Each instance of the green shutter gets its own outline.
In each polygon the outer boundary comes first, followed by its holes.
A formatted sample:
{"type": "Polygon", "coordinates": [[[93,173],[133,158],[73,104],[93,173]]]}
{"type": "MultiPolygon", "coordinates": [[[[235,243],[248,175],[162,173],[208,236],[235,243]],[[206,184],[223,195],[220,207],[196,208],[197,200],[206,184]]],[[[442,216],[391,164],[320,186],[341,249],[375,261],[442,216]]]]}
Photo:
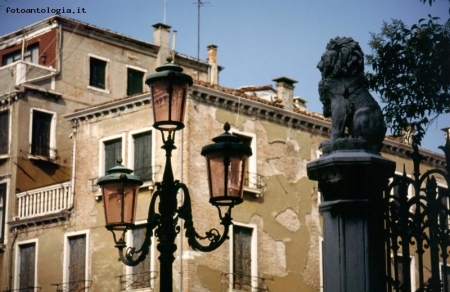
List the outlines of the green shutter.
{"type": "Polygon", "coordinates": [[[127,95],[129,95],[138,94],[143,92],[143,82],[144,72],[128,68],[127,73],[128,77],[127,82],[127,95]]]}
{"type": "Polygon", "coordinates": [[[134,173],[140,177],[144,181],[148,181],[152,179],[152,155],[151,151],[152,147],[152,132],[147,132],[133,136],[134,140],[134,173]]]}

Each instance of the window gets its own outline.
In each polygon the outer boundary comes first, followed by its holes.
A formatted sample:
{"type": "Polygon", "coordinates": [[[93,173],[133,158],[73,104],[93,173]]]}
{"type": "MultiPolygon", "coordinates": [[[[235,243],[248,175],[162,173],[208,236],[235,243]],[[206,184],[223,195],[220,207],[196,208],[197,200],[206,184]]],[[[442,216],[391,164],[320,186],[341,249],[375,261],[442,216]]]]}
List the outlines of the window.
{"type": "Polygon", "coordinates": [[[143,181],[151,181],[153,176],[152,171],[152,131],[147,131],[149,132],[145,132],[133,135],[132,136],[134,144],[134,149],[133,153],[134,157],[134,164],[133,168],[134,170],[134,174],[138,175],[143,181]]]}
{"type": "MultiPolygon", "coordinates": [[[[440,186],[438,186],[438,197],[441,198],[442,205],[441,208],[443,209],[450,210],[450,193],[448,189],[444,187],[440,186]]],[[[439,215],[439,222],[445,222],[447,223],[445,227],[448,229],[450,228],[450,216],[447,216],[448,212],[440,212],[439,215]]]]}
{"type": "Polygon", "coordinates": [[[106,174],[106,171],[113,167],[118,165],[118,159],[122,160],[124,158],[125,150],[123,146],[124,144],[125,134],[121,134],[119,135],[112,136],[104,138],[99,141],[99,151],[100,149],[99,158],[99,176],[106,174]]]}
{"type": "MultiPolygon", "coordinates": [[[[121,291],[126,290],[152,288],[154,288],[154,280],[156,277],[156,272],[152,271],[154,264],[154,259],[152,249],[152,245],[149,253],[144,261],[133,267],[126,267],[126,275],[120,276],[120,281],[121,291]]],[[[137,224],[135,228],[131,232],[127,234],[127,245],[130,247],[135,247],[137,250],[141,247],[145,239],[146,229],[146,225],[143,221],[142,224],[137,224]]],[[[152,242],[154,242],[154,238],[152,238],[152,242]]]]}
{"type": "MultiPolygon", "coordinates": [[[[402,259],[402,254],[397,254],[397,256],[391,255],[391,259],[392,267],[391,266],[392,271],[395,271],[395,266],[397,267],[398,275],[397,274],[398,280],[398,286],[401,287],[404,282],[404,273],[408,271],[404,271],[402,259]]],[[[409,271],[411,282],[411,291],[416,291],[415,272],[415,258],[412,256],[410,256],[410,273],[409,271]]]]}
{"type": "Polygon", "coordinates": [[[9,153],[9,111],[8,110],[0,112],[0,155],[4,155],[9,153]]]}
{"type": "Polygon", "coordinates": [[[440,270],[441,282],[444,287],[443,286],[444,290],[442,291],[449,291],[450,289],[450,267],[447,263],[447,265],[444,265],[441,261],[440,265],[441,269],[440,270]]]}
{"type": "Polygon", "coordinates": [[[89,285],[89,281],[87,279],[87,256],[88,252],[87,247],[88,237],[88,233],[79,232],[66,235],[65,239],[64,250],[64,269],[63,276],[64,282],[61,288],[64,291],[84,291],[84,288],[89,285]]]}
{"type": "Polygon", "coordinates": [[[252,291],[252,288],[258,288],[257,268],[257,240],[256,225],[241,225],[233,224],[232,229],[231,242],[232,248],[230,248],[231,254],[230,269],[232,274],[231,289],[239,291],[252,291]]]}
{"type": "MultiPolygon", "coordinates": [[[[24,61],[37,64],[39,63],[39,44],[37,43],[32,45],[28,46],[24,53],[24,61]]],[[[22,59],[21,54],[22,56],[22,48],[17,50],[3,56],[2,61],[2,66],[8,65],[13,63],[22,59]]]]}
{"type": "Polygon", "coordinates": [[[56,119],[56,115],[57,114],[41,110],[31,109],[31,122],[30,153],[36,156],[41,156],[51,158],[55,158],[55,143],[56,119]]]}
{"type": "Polygon", "coordinates": [[[0,244],[4,244],[5,242],[5,230],[6,226],[5,222],[6,218],[6,206],[7,208],[6,200],[7,188],[7,184],[5,183],[1,183],[0,186],[0,244]]]}
{"type": "Polygon", "coordinates": [[[36,265],[37,247],[36,249],[37,241],[33,241],[29,242],[18,243],[16,251],[16,269],[15,288],[19,290],[22,289],[25,291],[34,291],[34,289],[26,289],[29,288],[36,288],[37,272],[36,265]]]}
{"type": "Polygon", "coordinates": [[[244,189],[246,192],[250,192],[255,194],[258,198],[262,193],[265,184],[262,176],[257,173],[256,164],[256,141],[257,143],[256,135],[252,133],[240,132],[235,130],[232,133],[240,138],[244,144],[251,147],[252,151],[252,155],[248,158],[246,166],[246,174],[244,180],[244,189]]]}
{"type": "Polygon", "coordinates": [[[144,73],[143,71],[133,69],[129,67],[127,69],[127,95],[131,95],[136,94],[143,93],[143,89],[144,73]]]}
{"type": "Polygon", "coordinates": [[[116,139],[114,140],[108,141],[104,143],[105,155],[105,170],[107,170],[117,165],[118,161],[118,160],[122,159],[122,140],[120,139],[116,139]]]}
{"type": "Polygon", "coordinates": [[[90,86],[102,89],[106,89],[106,73],[107,61],[105,60],[100,59],[92,57],[90,57],[90,75],[89,84],[90,86]]]}

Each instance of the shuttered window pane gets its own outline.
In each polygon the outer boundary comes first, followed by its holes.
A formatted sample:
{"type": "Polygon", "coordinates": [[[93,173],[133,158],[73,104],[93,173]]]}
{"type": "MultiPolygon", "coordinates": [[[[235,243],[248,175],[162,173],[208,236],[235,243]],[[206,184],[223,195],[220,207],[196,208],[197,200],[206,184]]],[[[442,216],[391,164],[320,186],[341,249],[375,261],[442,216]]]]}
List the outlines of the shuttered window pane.
{"type": "Polygon", "coordinates": [[[53,116],[52,114],[42,112],[38,111],[33,111],[32,137],[31,154],[40,156],[49,157],[50,155],[50,145],[51,127],[51,123],[53,116]]]}
{"type": "Polygon", "coordinates": [[[34,287],[35,283],[35,244],[33,243],[31,244],[19,245],[20,253],[20,266],[19,283],[20,289],[34,287]]]}
{"type": "Polygon", "coordinates": [[[85,283],[86,259],[86,235],[81,235],[68,238],[69,244],[69,283],[70,281],[69,290],[72,291],[80,291],[79,288],[84,287],[85,283]]]}
{"type": "Polygon", "coordinates": [[[9,111],[4,111],[0,112],[0,154],[8,154],[9,142],[9,111]]]}
{"type": "Polygon", "coordinates": [[[129,95],[138,94],[143,92],[143,84],[144,72],[128,68],[127,73],[127,78],[128,76],[127,83],[127,95],[129,95]]]}
{"type": "Polygon", "coordinates": [[[114,139],[116,140],[111,140],[104,143],[105,157],[105,170],[108,170],[113,167],[117,165],[117,160],[122,157],[122,140],[120,139],[114,139]]]}
{"type": "Polygon", "coordinates": [[[140,177],[144,181],[148,181],[152,179],[152,155],[151,151],[152,147],[151,143],[152,139],[152,132],[148,132],[133,136],[134,140],[134,173],[140,177]]]}
{"type": "Polygon", "coordinates": [[[105,61],[94,58],[90,58],[90,78],[89,85],[92,86],[102,89],[106,89],[106,80],[105,82],[106,74],[106,68],[107,62],[105,61]]]}
{"type": "Polygon", "coordinates": [[[0,243],[4,243],[5,235],[5,223],[6,203],[6,184],[0,184],[0,243]]]}
{"type": "Polygon", "coordinates": [[[234,285],[236,289],[242,288],[242,287],[250,284],[251,270],[251,247],[252,229],[240,226],[234,225],[233,230],[234,230],[233,237],[233,267],[234,285]]]}

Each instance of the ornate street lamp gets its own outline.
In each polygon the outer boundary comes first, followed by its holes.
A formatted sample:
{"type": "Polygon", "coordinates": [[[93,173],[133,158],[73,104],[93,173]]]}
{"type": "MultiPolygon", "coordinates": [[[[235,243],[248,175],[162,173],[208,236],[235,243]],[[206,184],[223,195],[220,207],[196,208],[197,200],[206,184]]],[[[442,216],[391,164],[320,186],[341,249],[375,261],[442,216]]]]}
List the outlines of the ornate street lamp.
{"type": "Polygon", "coordinates": [[[210,203],[217,207],[223,230],[222,234],[215,228],[206,232],[204,236],[199,235],[195,229],[193,223],[189,191],[186,185],[174,179],[171,163],[171,153],[176,148],[174,144],[175,132],[185,127],[183,122],[188,89],[192,84],[192,78],[182,72],[182,68],[171,64],[167,64],[156,69],[157,72],[149,76],[146,82],[151,88],[154,119],[154,128],[160,130],[166,155],[166,162],[162,182],[155,183],[157,189],[153,195],[150,203],[147,220],[145,240],[140,248],[127,247],[125,240],[125,232],[135,227],[134,223],[138,189],[142,182],[137,176],[131,174],[132,170],[119,166],[114,167],[108,171],[106,176],[99,178],[98,184],[102,189],[105,210],[106,228],[113,233],[115,244],[119,251],[120,260],[126,265],[135,266],[144,260],[148,254],[153,234],[158,238],[157,248],[160,253],[160,291],[167,292],[172,291],[172,265],[175,258],[174,253],[177,248],[175,242],[177,234],[181,231],[181,227],[177,225],[179,217],[184,220],[185,235],[190,246],[195,250],[209,252],[218,248],[228,237],[229,227],[232,223],[231,210],[235,205],[242,203],[243,185],[247,159],[252,153],[251,148],[243,143],[238,137],[228,132],[231,127],[227,122],[224,127],[225,132],[212,140],[214,143],[203,147],[201,154],[206,157],[208,174],[210,197],[210,203]],[[183,204],[178,206],[177,195],[181,190],[184,196],[183,204]],[[120,238],[116,236],[115,232],[121,232],[120,238]],[[156,209],[156,202],[159,198],[159,203],[156,209]]]}

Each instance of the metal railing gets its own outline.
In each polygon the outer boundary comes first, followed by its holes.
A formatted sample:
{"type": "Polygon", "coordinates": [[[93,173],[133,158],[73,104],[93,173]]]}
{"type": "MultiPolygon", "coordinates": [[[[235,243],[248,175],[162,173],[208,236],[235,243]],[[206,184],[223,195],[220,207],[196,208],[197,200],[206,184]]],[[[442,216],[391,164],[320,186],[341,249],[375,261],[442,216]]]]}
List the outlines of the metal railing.
{"type": "Polygon", "coordinates": [[[27,288],[23,288],[8,290],[2,290],[2,292],[37,292],[41,291],[42,288],[40,287],[25,287],[27,288]]]}
{"type": "Polygon", "coordinates": [[[258,277],[236,273],[222,273],[222,277],[225,277],[226,281],[228,285],[232,290],[230,291],[241,291],[262,292],[266,292],[270,291],[265,282],[268,280],[273,281],[273,278],[266,278],[258,277]]]}
{"type": "Polygon", "coordinates": [[[27,191],[16,194],[18,201],[18,219],[26,219],[55,213],[72,208],[73,204],[73,195],[70,181],[67,182],[37,189],[27,191]]]}
{"type": "Polygon", "coordinates": [[[93,280],[79,280],[81,281],[77,281],[62,283],[52,284],[52,286],[56,286],[56,292],[87,292],[92,284],[93,280]]]}
{"type": "Polygon", "coordinates": [[[123,291],[137,289],[147,288],[153,291],[155,287],[154,286],[154,281],[157,277],[158,276],[158,272],[154,271],[150,271],[148,272],[122,275],[116,277],[119,278],[120,291],[123,291]]]}
{"type": "Polygon", "coordinates": [[[261,175],[256,173],[246,172],[244,183],[244,186],[250,188],[259,190],[263,190],[265,187],[265,185],[264,176],[261,175]]]}
{"type": "Polygon", "coordinates": [[[432,169],[420,174],[420,164],[423,158],[416,146],[410,156],[413,162],[414,170],[410,178],[404,170],[403,176],[396,176],[385,192],[385,215],[387,278],[387,291],[450,291],[450,230],[448,225],[450,217],[450,193],[448,189],[450,182],[450,142],[448,139],[446,146],[440,148],[444,150],[447,163],[446,169],[432,169]]]}

